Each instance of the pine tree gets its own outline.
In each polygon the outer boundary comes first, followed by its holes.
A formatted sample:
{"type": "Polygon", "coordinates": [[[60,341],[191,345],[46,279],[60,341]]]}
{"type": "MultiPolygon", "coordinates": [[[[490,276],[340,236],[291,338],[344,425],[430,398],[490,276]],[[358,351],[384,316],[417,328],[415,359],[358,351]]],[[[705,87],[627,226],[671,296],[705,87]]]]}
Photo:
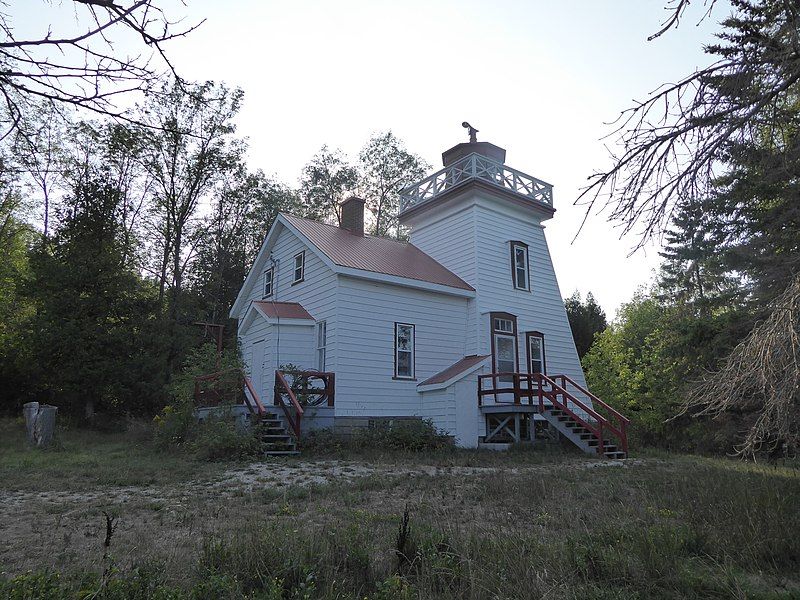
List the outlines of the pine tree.
{"type": "Polygon", "coordinates": [[[736,294],[738,281],[726,268],[720,248],[721,240],[724,234],[721,230],[720,222],[710,217],[706,206],[702,201],[692,200],[681,204],[672,217],[670,229],[665,233],[665,247],[659,254],[664,260],[661,266],[658,282],[661,300],[691,306],[698,314],[707,315],[717,308],[731,303],[736,294]]]}

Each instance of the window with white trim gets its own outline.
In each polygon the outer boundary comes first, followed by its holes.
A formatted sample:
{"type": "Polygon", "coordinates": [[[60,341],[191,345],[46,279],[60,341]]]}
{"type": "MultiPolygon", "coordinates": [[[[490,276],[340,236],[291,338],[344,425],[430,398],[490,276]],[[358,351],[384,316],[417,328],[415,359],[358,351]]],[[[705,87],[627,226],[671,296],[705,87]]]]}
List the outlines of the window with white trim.
{"type": "Polygon", "coordinates": [[[264,272],[264,285],[263,298],[267,298],[272,297],[274,290],[274,268],[271,268],[264,272]]]}
{"type": "Polygon", "coordinates": [[[546,372],[545,359],[544,335],[539,332],[527,332],[526,334],[528,345],[528,349],[529,373],[539,373],[543,374],[546,372]]]}
{"type": "Polygon", "coordinates": [[[529,274],[529,267],[528,246],[522,242],[515,241],[511,243],[511,262],[513,282],[516,289],[530,291],[529,274]]]}
{"type": "Polygon", "coordinates": [[[317,322],[317,370],[323,373],[326,369],[326,353],[327,331],[326,321],[317,322]]]}
{"type": "Polygon", "coordinates": [[[304,278],[304,273],[305,253],[304,251],[294,256],[293,283],[293,284],[301,282],[304,278]]]}
{"type": "Polygon", "coordinates": [[[415,327],[413,324],[399,323],[395,323],[395,377],[401,379],[413,379],[415,367],[415,327]]]}

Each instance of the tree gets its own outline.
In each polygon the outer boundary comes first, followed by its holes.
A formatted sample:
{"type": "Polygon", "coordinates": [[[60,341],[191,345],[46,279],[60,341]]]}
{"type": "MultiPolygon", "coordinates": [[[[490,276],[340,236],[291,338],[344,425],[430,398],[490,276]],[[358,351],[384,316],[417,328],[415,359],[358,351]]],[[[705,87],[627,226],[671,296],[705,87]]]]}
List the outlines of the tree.
{"type": "Polygon", "coordinates": [[[65,136],[64,128],[66,121],[64,117],[51,100],[45,100],[31,103],[31,112],[19,116],[11,147],[17,166],[26,176],[27,187],[41,194],[41,206],[43,237],[48,238],[51,211],[54,194],[63,184],[66,167],[65,136]]]}
{"type": "MultiPolygon", "coordinates": [[[[778,297],[789,303],[800,268],[800,214],[798,207],[797,169],[800,165],[797,133],[800,116],[800,11],[795,3],[781,0],[731,0],[734,13],[724,21],[717,42],[705,47],[715,62],[666,87],[624,113],[617,134],[622,149],[608,170],[594,175],[581,198],[589,203],[589,210],[604,195],[611,219],[621,223],[624,233],[641,228],[640,244],[662,229],[672,215],[684,220],[676,208],[694,198],[708,198],[703,207],[715,221],[711,225],[726,267],[743,276],[742,288],[749,296],[751,315],[729,310],[703,315],[691,323],[700,330],[727,319],[727,340],[737,339],[742,323],[753,325],[761,314],[774,325],[772,330],[757,324],[747,339],[723,362],[717,376],[708,376],[693,392],[692,407],[708,406],[701,414],[716,414],[717,408],[739,410],[741,397],[732,396],[724,378],[744,373],[742,356],[760,361],[744,389],[760,395],[759,429],[752,429],[741,448],[751,452],[760,440],[783,438],[796,443],[799,437],[783,427],[784,420],[770,416],[771,409],[788,410],[791,405],[779,384],[770,385],[771,369],[780,363],[761,353],[786,352],[795,357],[800,351],[797,336],[785,335],[780,345],[768,331],[786,331],[786,321],[774,316],[783,309],[774,304],[778,297]],[[776,428],[771,433],[760,426],[776,428]]],[[[795,360],[779,364],[786,369],[780,376],[781,381],[800,381],[800,363],[795,360]]],[[[687,9],[690,0],[673,2],[674,13],[657,36],[673,26],[687,9]]],[[[691,294],[699,294],[697,272],[691,294]]],[[[788,422],[797,430],[797,420],[788,422]]]]}
{"type": "Polygon", "coordinates": [[[340,149],[331,150],[324,144],[320,150],[303,169],[300,184],[301,208],[304,215],[308,218],[321,221],[333,220],[337,225],[341,227],[341,215],[340,204],[347,196],[355,190],[358,180],[358,173],[355,167],[351,166],[340,149]]]}
{"type": "Polygon", "coordinates": [[[285,186],[267,178],[262,171],[252,174],[239,173],[220,188],[213,201],[211,214],[207,218],[203,228],[204,233],[197,246],[197,251],[191,274],[193,289],[198,295],[204,320],[216,323],[224,322],[263,241],[279,212],[292,210],[298,203],[297,195],[285,186]]]}
{"type": "Polygon", "coordinates": [[[578,355],[582,359],[590,349],[597,334],[605,330],[608,325],[604,311],[596,302],[591,292],[587,294],[585,303],[582,301],[580,293],[576,290],[565,302],[566,311],[578,355]]]}
{"type": "Polygon", "coordinates": [[[390,131],[373,135],[364,146],[359,155],[359,178],[358,189],[374,219],[373,234],[384,237],[392,232],[398,233],[398,214],[400,209],[399,192],[416,180],[422,178],[430,166],[418,156],[407,151],[404,144],[390,131]]]}
{"type": "Polygon", "coordinates": [[[25,114],[35,111],[36,102],[42,99],[64,105],[81,107],[104,115],[123,116],[123,111],[115,107],[115,99],[122,94],[145,90],[160,79],[159,63],[175,74],[165,51],[165,44],[192,31],[198,25],[176,29],[176,22],[165,13],[159,0],[74,0],[67,2],[72,14],[56,14],[65,8],[50,2],[42,2],[38,10],[53,10],[52,21],[41,35],[28,39],[20,39],[16,36],[13,18],[8,11],[9,5],[6,1],[0,3],[4,10],[0,12],[0,90],[7,115],[3,137],[16,128],[25,114]],[[131,54],[122,53],[123,43],[132,41],[142,46],[131,54]]]}
{"type": "Polygon", "coordinates": [[[684,413],[691,412],[698,416],[709,415],[718,419],[731,412],[744,413],[750,417],[750,426],[745,438],[738,448],[740,454],[751,455],[763,450],[787,452],[800,446],[800,431],[797,424],[800,417],[800,368],[798,364],[798,349],[800,345],[800,276],[786,291],[771,303],[767,318],[756,325],[750,334],[733,350],[721,369],[707,374],[698,386],[692,389],[684,406],[684,413]]]}
{"type": "MultiPolygon", "coordinates": [[[[718,42],[704,48],[713,60],[712,64],[662,88],[644,101],[622,113],[616,134],[621,153],[614,156],[611,168],[590,177],[590,184],[581,196],[590,211],[601,197],[605,197],[610,219],[620,223],[625,233],[641,228],[642,240],[662,229],[678,201],[706,196],[713,183],[727,168],[731,146],[751,142],[760,129],[792,118],[800,80],[800,13],[794,3],[777,0],[730,0],[735,13],[723,22],[718,42]]],[[[673,16],[660,33],[677,22],[689,5],[689,0],[681,0],[675,4],[673,16]]]]}
{"type": "Polygon", "coordinates": [[[241,105],[243,94],[240,89],[230,90],[223,85],[208,82],[189,87],[175,83],[157,95],[152,95],[143,112],[143,120],[149,128],[144,130],[145,140],[144,165],[153,181],[155,240],[160,255],[154,271],[159,283],[159,299],[163,299],[168,288],[171,292],[169,300],[171,319],[177,318],[185,271],[194,254],[196,245],[203,234],[197,214],[201,200],[211,195],[225,177],[236,172],[244,151],[244,143],[235,137],[234,119],[241,105]]]}
{"type": "Polygon", "coordinates": [[[709,212],[717,221],[724,237],[719,248],[728,268],[744,275],[756,310],[767,305],[789,287],[800,272],[800,184],[796,176],[800,169],[800,98],[793,101],[794,111],[786,111],[784,120],[772,124],[751,141],[731,145],[729,153],[730,171],[718,180],[716,189],[707,206],[709,212]]]}
{"type": "Polygon", "coordinates": [[[730,304],[736,296],[740,280],[730,273],[722,253],[724,235],[718,222],[712,218],[705,201],[689,201],[682,204],[673,215],[670,229],[666,232],[664,249],[659,254],[665,260],[661,263],[658,285],[662,297],[666,302],[686,305],[706,316],[713,310],[730,304]]]}
{"type": "Polygon", "coordinates": [[[119,222],[121,193],[102,178],[81,185],[73,194],[50,247],[41,247],[32,255],[30,295],[35,301],[37,310],[31,328],[34,361],[30,368],[38,371],[38,379],[52,402],[70,411],[91,418],[96,410],[113,411],[129,410],[142,400],[137,392],[149,375],[142,370],[143,347],[154,333],[147,326],[147,319],[155,310],[155,298],[135,273],[123,266],[124,240],[119,222]]]}

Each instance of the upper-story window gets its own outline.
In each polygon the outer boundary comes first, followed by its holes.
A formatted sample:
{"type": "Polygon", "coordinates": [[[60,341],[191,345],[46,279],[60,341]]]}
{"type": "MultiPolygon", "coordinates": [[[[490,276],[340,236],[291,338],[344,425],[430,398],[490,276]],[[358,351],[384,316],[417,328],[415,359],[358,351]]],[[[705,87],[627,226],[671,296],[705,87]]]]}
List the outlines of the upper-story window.
{"type": "Polygon", "coordinates": [[[305,257],[305,253],[304,251],[294,256],[293,283],[293,284],[301,282],[304,278],[305,257]]]}
{"type": "Polygon", "coordinates": [[[274,268],[271,268],[264,272],[264,285],[263,298],[269,298],[273,296],[274,290],[274,268]]]}
{"type": "Polygon", "coordinates": [[[395,378],[408,379],[413,379],[415,370],[415,327],[413,324],[395,323],[395,378]]]}
{"type": "Polygon", "coordinates": [[[511,251],[511,268],[514,287],[517,289],[530,291],[529,266],[529,256],[527,244],[519,241],[513,241],[510,243],[511,251]]]}

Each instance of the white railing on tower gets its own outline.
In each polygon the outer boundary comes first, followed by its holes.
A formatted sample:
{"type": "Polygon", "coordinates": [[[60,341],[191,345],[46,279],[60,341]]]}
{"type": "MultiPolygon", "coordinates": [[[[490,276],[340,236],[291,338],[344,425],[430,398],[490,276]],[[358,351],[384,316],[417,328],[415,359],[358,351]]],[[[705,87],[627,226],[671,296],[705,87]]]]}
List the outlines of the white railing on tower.
{"type": "Polygon", "coordinates": [[[552,185],[498,162],[476,153],[471,153],[441,170],[401,191],[400,195],[401,205],[401,212],[434,199],[443,193],[470,180],[477,179],[513,192],[530,200],[552,207],[553,203],[552,185]]]}

